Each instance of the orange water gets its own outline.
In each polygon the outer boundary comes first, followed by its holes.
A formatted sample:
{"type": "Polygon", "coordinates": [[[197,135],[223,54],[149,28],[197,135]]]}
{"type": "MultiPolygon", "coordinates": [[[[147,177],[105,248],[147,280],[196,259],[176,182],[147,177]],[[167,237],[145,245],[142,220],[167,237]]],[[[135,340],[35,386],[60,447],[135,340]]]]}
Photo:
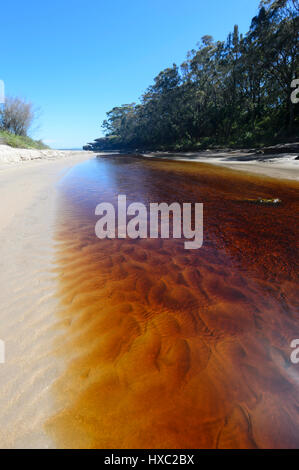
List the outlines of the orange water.
{"type": "Polygon", "coordinates": [[[60,184],[60,204],[57,222],[57,250],[56,265],[61,303],[57,326],[63,332],[55,350],[67,363],[66,371],[53,388],[59,411],[45,426],[60,447],[119,448],[275,448],[299,446],[299,366],[290,363],[290,341],[299,337],[298,264],[298,184],[272,180],[196,163],[158,161],[118,156],[95,159],[76,166],[60,184]],[[93,229],[98,218],[93,213],[99,202],[117,202],[117,194],[126,194],[129,202],[204,202],[204,246],[198,250],[185,250],[183,240],[98,240],[93,229]],[[278,207],[254,205],[246,199],[279,197],[284,202],[278,207]]]}

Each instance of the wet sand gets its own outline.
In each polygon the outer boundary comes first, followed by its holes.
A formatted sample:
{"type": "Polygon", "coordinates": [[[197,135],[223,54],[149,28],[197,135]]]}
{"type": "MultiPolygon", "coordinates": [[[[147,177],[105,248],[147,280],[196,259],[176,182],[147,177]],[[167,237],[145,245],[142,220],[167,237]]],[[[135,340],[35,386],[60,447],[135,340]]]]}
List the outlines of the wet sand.
{"type": "Polygon", "coordinates": [[[249,173],[281,179],[290,179],[299,181],[299,164],[298,153],[288,153],[286,148],[285,153],[271,154],[258,154],[254,151],[246,150],[210,150],[199,152],[175,153],[165,152],[150,153],[143,155],[148,158],[156,158],[166,160],[196,162],[203,163],[207,163],[249,173]]]}
{"type": "Polygon", "coordinates": [[[298,282],[298,183],[253,176],[203,164],[147,160],[116,156],[91,161],[77,166],[61,181],[55,240],[55,273],[57,281],[56,331],[61,335],[54,340],[57,361],[64,361],[65,368],[52,388],[55,411],[46,423],[45,430],[59,448],[299,448],[299,367],[290,363],[290,342],[299,335],[297,286],[298,282]],[[99,202],[117,202],[117,194],[126,194],[129,202],[204,202],[204,245],[200,250],[186,251],[182,240],[98,240],[93,230],[97,219],[93,212],[99,202]],[[281,198],[282,204],[276,207],[255,205],[246,200],[259,198],[281,198]]]}
{"type": "Polygon", "coordinates": [[[0,365],[0,448],[41,448],[54,447],[54,443],[44,429],[44,422],[55,410],[50,388],[51,384],[58,378],[63,369],[63,361],[59,362],[53,354],[53,341],[59,333],[54,327],[57,304],[56,292],[57,288],[55,276],[52,272],[54,255],[53,244],[53,236],[56,202],[56,183],[72,166],[89,156],[82,153],[55,162],[39,161],[24,163],[20,166],[14,165],[8,168],[0,166],[0,197],[1,201],[0,226],[0,339],[5,341],[5,363],[0,365]]]}

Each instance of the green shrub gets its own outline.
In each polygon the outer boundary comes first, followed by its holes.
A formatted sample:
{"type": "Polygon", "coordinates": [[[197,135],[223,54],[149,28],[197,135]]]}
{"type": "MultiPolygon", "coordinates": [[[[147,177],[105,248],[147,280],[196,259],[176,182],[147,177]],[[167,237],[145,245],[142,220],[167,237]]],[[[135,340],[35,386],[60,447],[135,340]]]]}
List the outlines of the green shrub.
{"type": "Polygon", "coordinates": [[[44,144],[41,140],[34,140],[29,137],[25,136],[21,136],[9,133],[9,132],[0,130],[0,140],[2,140],[4,144],[15,148],[32,149],[45,149],[50,148],[44,144]]]}

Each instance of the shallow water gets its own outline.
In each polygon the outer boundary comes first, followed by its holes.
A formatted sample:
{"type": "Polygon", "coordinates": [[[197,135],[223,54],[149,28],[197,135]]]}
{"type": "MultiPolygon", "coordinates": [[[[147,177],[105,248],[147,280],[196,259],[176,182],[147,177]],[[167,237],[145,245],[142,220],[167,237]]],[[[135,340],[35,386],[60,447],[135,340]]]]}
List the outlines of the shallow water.
{"type": "Polygon", "coordinates": [[[60,309],[57,313],[57,327],[65,333],[56,346],[56,354],[66,359],[67,367],[53,390],[60,411],[47,422],[46,428],[60,447],[125,448],[276,448],[299,446],[299,366],[290,363],[290,342],[299,336],[299,304],[296,288],[298,284],[298,183],[256,177],[199,163],[160,161],[121,156],[94,159],[76,166],[61,182],[56,237],[56,271],[59,282],[60,309]],[[126,194],[128,202],[204,202],[204,246],[198,250],[185,250],[183,240],[99,240],[95,235],[95,224],[99,217],[93,214],[99,202],[117,202],[117,194],[126,194]],[[245,200],[278,197],[284,202],[278,207],[255,205],[245,200]]]}

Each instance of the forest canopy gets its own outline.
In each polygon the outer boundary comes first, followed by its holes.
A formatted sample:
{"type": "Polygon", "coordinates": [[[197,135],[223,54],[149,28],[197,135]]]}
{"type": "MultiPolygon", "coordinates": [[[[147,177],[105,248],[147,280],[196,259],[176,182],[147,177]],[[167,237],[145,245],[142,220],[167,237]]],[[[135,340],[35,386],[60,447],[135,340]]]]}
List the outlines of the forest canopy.
{"type": "Polygon", "coordinates": [[[204,36],[196,49],[188,52],[185,62],[179,67],[175,64],[159,73],[154,82],[145,92],[138,103],[127,104],[114,108],[107,113],[107,119],[102,123],[106,136],[85,147],[96,149],[165,149],[170,150],[197,149],[220,145],[231,146],[252,146],[298,138],[299,120],[299,105],[293,104],[290,98],[292,91],[291,84],[294,79],[299,77],[298,43],[299,27],[299,0],[263,0],[260,5],[258,15],[253,18],[248,33],[243,36],[236,24],[226,41],[216,41],[210,36],[204,36]]]}

